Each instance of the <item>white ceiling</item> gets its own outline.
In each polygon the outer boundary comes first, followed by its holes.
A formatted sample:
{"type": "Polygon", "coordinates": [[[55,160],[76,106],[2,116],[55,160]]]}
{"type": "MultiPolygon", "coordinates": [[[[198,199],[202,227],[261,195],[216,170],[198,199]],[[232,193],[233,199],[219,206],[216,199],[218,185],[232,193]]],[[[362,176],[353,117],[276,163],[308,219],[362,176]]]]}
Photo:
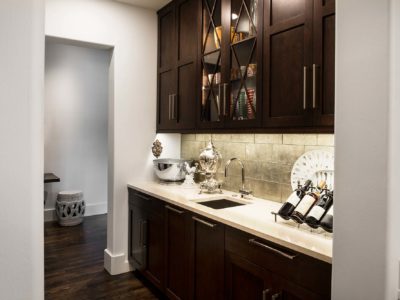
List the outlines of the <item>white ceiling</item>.
{"type": "Polygon", "coordinates": [[[172,0],[115,0],[115,1],[129,4],[142,7],[153,9],[157,10],[161,8],[171,1],[172,0]]]}

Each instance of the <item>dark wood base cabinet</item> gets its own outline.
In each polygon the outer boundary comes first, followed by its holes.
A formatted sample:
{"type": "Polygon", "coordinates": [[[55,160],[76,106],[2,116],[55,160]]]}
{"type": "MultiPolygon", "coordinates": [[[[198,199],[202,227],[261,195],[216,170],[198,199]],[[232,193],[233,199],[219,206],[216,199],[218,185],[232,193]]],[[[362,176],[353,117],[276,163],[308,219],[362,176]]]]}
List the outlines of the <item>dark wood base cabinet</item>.
{"type": "Polygon", "coordinates": [[[247,300],[255,299],[270,300],[321,300],[330,299],[331,285],[331,265],[272,243],[183,209],[129,188],[129,260],[136,270],[147,279],[168,299],[200,299],[214,300],[224,299],[247,300]]]}

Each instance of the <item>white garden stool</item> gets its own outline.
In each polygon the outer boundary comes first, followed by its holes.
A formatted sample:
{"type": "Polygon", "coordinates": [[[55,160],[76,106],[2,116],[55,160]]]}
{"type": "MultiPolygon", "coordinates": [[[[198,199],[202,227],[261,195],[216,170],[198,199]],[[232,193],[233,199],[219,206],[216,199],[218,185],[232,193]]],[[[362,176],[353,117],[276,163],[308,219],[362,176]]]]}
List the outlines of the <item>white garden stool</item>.
{"type": "Polygon", "coordinates": [[[59,224],[62,226],[73,226],[79,224],[83,221],[83,217],[85,212],[85,203],[83,199],[83,193],[80,191],[63,191],[58,193],[55,206],[59,224]]]}

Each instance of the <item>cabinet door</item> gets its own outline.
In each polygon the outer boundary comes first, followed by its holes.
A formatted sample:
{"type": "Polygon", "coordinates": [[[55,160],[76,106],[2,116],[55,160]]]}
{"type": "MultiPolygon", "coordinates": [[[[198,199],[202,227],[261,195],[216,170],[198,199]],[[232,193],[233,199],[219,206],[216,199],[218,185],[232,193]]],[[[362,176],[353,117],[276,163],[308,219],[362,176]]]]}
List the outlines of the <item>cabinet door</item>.
{"type": "Polygon", "coordinates": [[[312,49],[312,23],[313,1],[305,0],[272,0],[265,1],[264,17],[265,15],[264,34],[264,102],[263,116],[265,127],[300,127],[311,126],[313,121],[311,99],[312,49]]]}
{"type": "Polygon", "coordinates": [[[274,300],[326,300],[330,298],[317,295],[308,290],[301,287],[293,283],[278,276],[279,275],[272,274],[272,280],[274,287],[274,292],[269,299],[274,300]]]}
{"type": "Polygon", "coordinates": [[[324,126],[334,126],[335,86],[335,0],[320,0],[314,2],[314,57],[313,62],[313,106],[315,109],[314,115],[315,125],[324,126]]]}
{"type": "Polygon", "coordinates": [[[164,232],[162,229],[164,225],[163,204],[159,201],[149,196],[137,192],[130,189],[129,194],[129,245],[128,249],[129,253],[128,257],[135,269],[139,271],[157,287],[162,289],[164,274],[164,232]]]}
{"type": "Polygon", "coordinates": [[[193,275],[192,288],[194,299],[224,299],[224,227],[223,225],[199,216],[192,216],[191,225],[192,223],[191,229],[192,231],[190,244],[191,246],[193,275]]]}
{"type": "Polygon", "coordinates": [[[195,114],[198,85],[197,59],[198,39],[198,32],[197,13],[199,5],[197,0],[179,0],[176,4],[176,32],[177,42],[176,47],[178,60],[177,61],[177,94],[176,99],[177,103],[172,103],[176,105],[176,115],[177,127],[181,129],[193,129],[195,126],[195,114]]]}
{"type": "Polygon", "coordinates": [[[261,125],[262,83],[262,40],[263,18],[263,5],[264,1],[256,0],[229,0],[230,7],[226,11],[230,12],[228,16],[229,22],[226,27],[230,28],[228,45],[229,49],[229,61],[227,61],[229,77],[229,92],[226,102],[227,107],[225,115],[226,119],[226,127],[233,128],[256,127],[261,125]]]}
{"type": "Polygon", "coordinates": [[[188,299],[189,295],[189,279],[190,279],[188,267],[189,263],[189,252],[187,238],[187,221],[186,221],[188,213],[180,208],[174,207],[166,204],[165,209],[166,222],[165,226],[166,234],[166,293],[169,299],[188,299]]]}
{"type": "Polygon", "coordinates": [[[176,126],[177,113],[176,76],[176,59],[175,26],[175,11],[173,3],[159,11],[158,20],[158,89],[157,122],[157,129],[174,129],[176,126]]]}
{"type": "Polygon", "coordinates": [[[226,47],[223,47],[223,29],[221,9],[222,9],[222,0],[201,0],[201,40],[200,49],[201,71],[201,81],[202,83],[200,99],[200,108],[198,116],[198,124],[200,128],[221,128],[223,125],[222,110],[223,103],[222,98],[222,59],[225,55],[226,47]]]}
{"type": "Polygon", "coordinates": [[[129,260],[132,264],[136,270],[143,271],[146,269],[146,256],[147,252],[146,247],[146,238],[147,216],[145,210],[133,205],[130,200],[129,209],[129,256],[129,260]]]}
{"type": "Polygon", "coordinates": [[[274,284],[268,272],[256,265],[230,252],[226,251],[225,254],[225,275],[226,299],[233,300],[261,300],[271,299],[271,296],[279,292],[279,290],[274,287],[274,284]]]}
{"type": "MultiPolygon", "coordinates": [[[[164,220],[163,216],[152,207],[148,212],[147,220],[145,224],[145,234],[144,232],[145,240],[145,246],[147,249],[145,274],[150,281],[156,286],[161,289],[163,285],[164,271],[164,232],[162,229],[164,225],[164,220]]],[[[162,205],[160,202],[159,204],[161,207],[162,205]]]]}

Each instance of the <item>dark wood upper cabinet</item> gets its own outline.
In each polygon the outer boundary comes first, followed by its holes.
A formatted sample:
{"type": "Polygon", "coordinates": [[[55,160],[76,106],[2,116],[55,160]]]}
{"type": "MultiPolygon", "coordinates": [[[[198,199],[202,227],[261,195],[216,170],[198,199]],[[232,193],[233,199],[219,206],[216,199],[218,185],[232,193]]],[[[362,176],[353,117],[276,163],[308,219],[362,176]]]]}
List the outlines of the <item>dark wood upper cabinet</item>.
{"type": "Polygon", "coordinates": [[[265,5],[264,44],[264,107],[263,124],[268,128],[272,127],[283,128],[313,128],[317,131],[323,128],[330,128],[333,132],[334,120],[334,60],[335,54],[334,50],[335,32],[335,1],[316,0],[312,1],[304,0],[268,0],[265,5]]]}
{"type": "Polygon", "coordinates": [[[171,132],[203,131],[210,132],[238,131],[273,132],[333,132],[334,122],[335,85],[334,81],[335,57],[335,0],[175,0],[159,12],[158,131],[171,132]]]}
{"type": "Polygon", "coordinates": [[[315,84],[315,91],[313,91],[313,105],[315,108],[315,113],[314,124],[320,126],[334,126],[335,87],[335,4],[335,0],[322,0],[318,1],[314,1],[314,42],[313,73],[315,84]]]}
{"type": "Polygon", "coordinates": [[[265,103],[264,110],[264,125],[268,127],[306,127],[312,125],[312,112],[310,99],[312,54],[312,1],[306,0],[295,0],[291,1],[281,0],[266,1],[265,10],[264,39],[264,85],[265,89],[264,96],[265,103]]]}
{"type": "Polygon", "coordinates": [[[195,105],[193,104],[196,98],[197,84],[196,78],[197,70],[197,41],[198,31],[196,18],[193,18],[193,14],[197,9],[197,0],[178,0],[172,2],[158,12],[158,35],[158,94],[157,117],[157,130],[166,130],[194,129],[195,125],[195,105]]]}
{"type": "Polygon", "coordinates": [[[261,125],[262,89],[262,63],[262,9],[263,1],[253,0],[217,0],[213,1],[203,0],[201,8],[201,29],[202,35],[200,48],[201,72],[201,78],[200,113],[197,127],[204,128],[253,128],[261,125]]]}

